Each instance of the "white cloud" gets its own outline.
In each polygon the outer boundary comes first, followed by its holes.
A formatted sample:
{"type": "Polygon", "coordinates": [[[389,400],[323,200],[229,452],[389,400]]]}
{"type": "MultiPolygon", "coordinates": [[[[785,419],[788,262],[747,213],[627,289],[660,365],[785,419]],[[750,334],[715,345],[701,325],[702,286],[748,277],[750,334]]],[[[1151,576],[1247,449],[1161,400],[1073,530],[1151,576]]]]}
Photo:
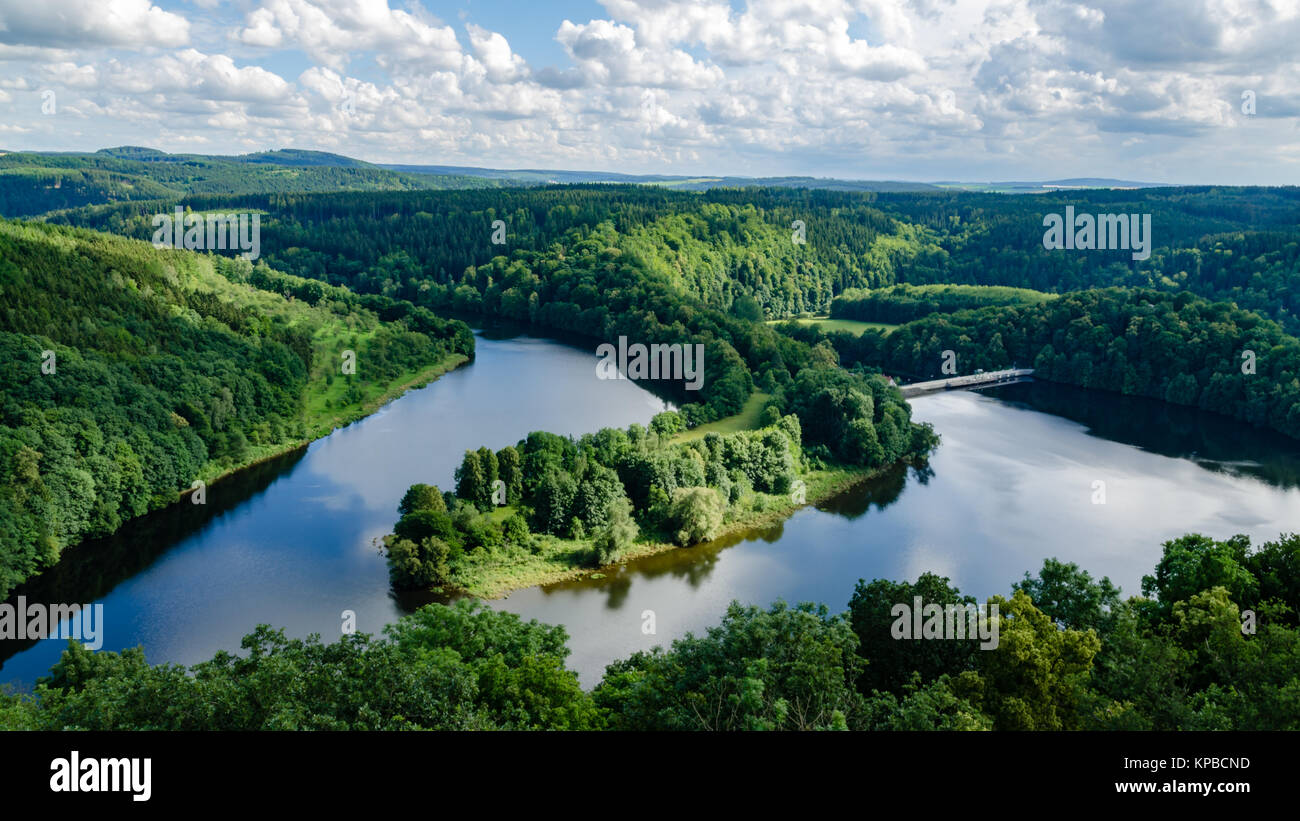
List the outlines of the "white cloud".
{"type": "Polygon", "coordinates": [[[42,47],[66,47],[127,46],[137,48],[145,46],[173,47],[184,45],[189,41],[189,22],[180,15],[165,11],[146,0],[0,0],[0,43],[42,47]]]}
{"type": "Polygon", "coordinates": [[[542,167],[598,167],[666,173],[809,173],[845,176],[948,178],[1095,176],[1165,179],[1208,168],[1204,156],[1236,168],[1254,162],[1264,183],[1300,177],[1300,152],[1288,150],[1300,112],[1299,1],[1289,0],[748,0],[604,0],[600,19],[575,18],[560,4],[549,32],[561,49],[558,63],[537,59],[539,45],[506,20],[476,21],[472,4],[454,25],[441,21],[415,0],[399,5],[388,0],[255,0],[237,8],[205,2],[170,13],[141,0],[0,2],[0,89],[0,117],[30,130],[30,147],[66,148],[60,130],[35,117],[31,91],[54,88],[61,108],[89,122],[83,136],[100,144],[165,140],[223,148],[320,147],[369,159],[542,167]],[[1238,108],[1244,88],[1258,92],[1258,116],[1247,119],[1238,108]]]}
{"type": "Polygon", "coordinates": [[[467,29],[475,56],[485,69],[487,78],[495,83],[511,82],[528,75],[527,64],[523,58],[512,52],[508,42],[501,34],[484,29],[476,25],[470,24],[467,29]]]}
{"type": "Polygon", "coordinates": [[[370,51],[376,53],[376,59],[385,64],[413,63],[444,68],[454,67],[459,61],[461,50],[453,30],[428,16],[390,8],[385,0],[265,0],[262,6],[248,14],[245,27],[238,32],[238,39],[249,46],[270,47],[291,46],[301,48],[320,64],[341,69],[353,53],[370,51]]]}

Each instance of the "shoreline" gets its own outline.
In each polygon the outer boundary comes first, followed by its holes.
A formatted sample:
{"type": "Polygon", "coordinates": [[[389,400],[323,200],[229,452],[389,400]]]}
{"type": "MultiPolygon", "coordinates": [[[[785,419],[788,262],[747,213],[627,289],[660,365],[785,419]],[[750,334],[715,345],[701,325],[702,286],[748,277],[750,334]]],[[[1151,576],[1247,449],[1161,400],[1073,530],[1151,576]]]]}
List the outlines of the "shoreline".
{"type": "MultiPolygon", "coordinates": [[[[238,475],[250,469],[306,448],[314,442],[324,438],[338,430],[370,416],[384,406],[411,391],[431,384],[444,375],[472,361],[472,357],[461,354],[451,354],[438,362],[425,368],[390,388],[374,399],[365,402],[355,411],[342,417],[336,417],[329,428],[315,427],[308,438],[279,446],[272,450],[261,454],[249,461],[226,469],[208,479],[202,479],[205,489],[238,475]]],[[[179,491],[173,502],[122,522],[122,526],[160,511],[166,510],[186,500],[196,489],[191,487],[179,491]]],[[[77,547],[87,541],[83,539],[74,544],[65,545],[60,553],[77,547]]],[[[57,566],[57,562],[42,569],[37,576],[57,566]]],[[[116,531],[97,538],[115,535],[116,531]]]]}
{"type": "MultiPolygon", "coordinates": [[[[302,449],[340,429],[367,418],[384,406],[413,390],[425,387],[446,374],[472,361],[471,357],[460,354],[452,354],[437,363],[418,372],[410,378],[401,382],[374,399],[363,403],[357,410],[342,417],[335,417],[329,428],[316,427],[308,438],[284,445],[238,466],[229,468],[205,481],[205,487],[210,487],[222,481],[233,477],[244,471],[302,449]]],[[[177,500],[171,504],[179,503],[193,493],[194,487],[178,491],[177,500]]]]}

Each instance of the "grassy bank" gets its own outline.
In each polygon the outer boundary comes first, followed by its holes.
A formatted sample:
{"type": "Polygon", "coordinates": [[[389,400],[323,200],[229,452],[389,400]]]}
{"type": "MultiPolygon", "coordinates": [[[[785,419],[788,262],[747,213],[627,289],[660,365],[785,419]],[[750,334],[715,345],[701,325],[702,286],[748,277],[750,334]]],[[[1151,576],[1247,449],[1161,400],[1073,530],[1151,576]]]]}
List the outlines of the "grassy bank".
{"type": "Polygon", "coordinates": [[[757,430],[760,426],[760,417],[764,406],[771,397],[767,393],[754,392],[746,401],[740,413],[714,421],[674,435],[667,441],[671,444],[681,443],[700,439],[711,433],[727,434],[747,430],[757,430]]]}
{"type": "Polygon", "coordinates": [[[793,321],[800,325],[809,325],[814,326],[824,332],[845,331],[858,335],[868,330],[877,330],[887,334],[900,326],[892,324],[845,319],[834,319],[827,317],[812,317],[775,320],[771,320],[767,324],[779,324],[784,322],[793,321]]]}
{"type": "MultiPolygon", "coordinates": [[[[363,400],[340,407],[332,407],[328,395],[336,386],[338,397],[342,395],[342,380],[335,386],[325,386],[308,399],[306,426],[309,436],[301,441],[270,446],[249,446],[248,458],[235,466],[222,467],[209,463],[198,478],[210,485],[252,467],[303,447],[339,428],[366,417],[410,390],[425,386],[450,371],[470,361],[464,354],[449,354],[441,360],[427,367],[400,377],[385,386],[367,384],[362,387],[363,400]]],[[[192,491],[184,490],[179,497],[185,498],[192,491]]]]}
{"type": "MultiPolygon", "coordinates": [[[[596,577],[613,565],[594,567],[589,562],[591,541],[563,539],[552,536],[536,536],[533,549],[513,548],[506,550],[471,552],[459,567],[455,586],[446,588],[447,592],[462,592],[482,598],[499,598],[514,590],[587,577],[596,577]]],[[[782,522],[800,508],[823,501],[869,479],[880,471],[861,468],[838,467],[831,469],[804,473],[799,476],[806,484],[804,502],[796,503],[790,496],[752,492],[731,508],[715,541],[744,531],[764,528],[782,522]]],[[[672,542],[644,537],[636,542],[614,564],[624,564],[632,560],[682,548],[672,542]]],[[[495,515],[505,518],[512,510],[502,507],[495,515]]]]}

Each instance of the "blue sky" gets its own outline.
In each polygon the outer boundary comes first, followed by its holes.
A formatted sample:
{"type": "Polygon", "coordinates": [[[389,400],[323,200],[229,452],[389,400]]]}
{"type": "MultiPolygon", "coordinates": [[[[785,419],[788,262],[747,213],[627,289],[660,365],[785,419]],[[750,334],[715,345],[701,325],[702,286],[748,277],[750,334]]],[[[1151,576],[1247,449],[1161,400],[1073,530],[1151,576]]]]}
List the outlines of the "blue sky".
{"type": "Polygon", "coordinates": [[[1159,182],[1263,184],[1300,183],[1300,0],[573,0],[567,2],[339,0],[0,0],[0,150],[92,150],[118,144],[142,144],[173,151],[233,154],[288,146],[333,151],[372,161],[625,171],[636,173],[835,176],[852,178],[1000,180],[1100,176],[1159,182]]]}

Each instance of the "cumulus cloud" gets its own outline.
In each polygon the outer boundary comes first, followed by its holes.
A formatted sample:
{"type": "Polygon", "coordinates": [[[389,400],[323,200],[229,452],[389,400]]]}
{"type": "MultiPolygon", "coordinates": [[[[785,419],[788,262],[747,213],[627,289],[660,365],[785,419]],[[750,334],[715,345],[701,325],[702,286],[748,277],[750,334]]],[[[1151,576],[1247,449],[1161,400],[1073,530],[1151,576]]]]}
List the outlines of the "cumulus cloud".
{"type": "Polygon", "coordinates": [[[467,30],[474,53],[486,76],[494,83],[512,82],[526,76],[528,72],[526,61],[518,55],[513,53],[507,40],[501,34],[493,32],[473,24],[468,24],[467,30]]]}
{"type": "Polygon", "coordinates": [[[382,0],[266,0],[260,7],[250,12],[237,38],[246,45],[269,48],[290,46],[305,50],[316,62],[335,68],[343,68],[353,53],[374,52],[377,60],[388,65],[412,62],[445,68],[454,67],[459,61],[461,51],[454,30],[421,11],[415,13],[391,8],[382,0]]]}
{"type": "Polygon", "coordinates": [[[1300,170],[1300,151],[1286,150],[1300,115],[1300,67],[1293,43],[1300,37],[1298,0],[759,0],[602,0],[603,12],[590,20],[588,8],[555,5],[550,52],[509,21],[478,18],[472,4],[447,23],[430,0],[254,0],[237,7],[205,1],[168,12],[143,0],[0,0],[0,108],[33,142],[63,138],[47,121],[34,120],[33,90],[55,88],[64,109],[88,123],[83,140],[148,143],[140,124],[169,145],[320,147],[379,161],[606,168],[667,173],[790,173],[966,179],[1002,176],[1121,176],[1163,180],[1205,165],[1195,158],[1215,156],[1224,168],[1258,163],[1265,182],[1300,170]],[[1240,107],[1246,89],[1256,96],[1255,114],[1240,107]]]}
{"type": "Polygon", "coordinates": [[[183,16],[165,11],[145,0],[4,0],[0,4],[0,43],[33,47],[66,47],[123,46],[136,48],[146,46],[173,47],[188,44],[190,24],[183,16]]]}

